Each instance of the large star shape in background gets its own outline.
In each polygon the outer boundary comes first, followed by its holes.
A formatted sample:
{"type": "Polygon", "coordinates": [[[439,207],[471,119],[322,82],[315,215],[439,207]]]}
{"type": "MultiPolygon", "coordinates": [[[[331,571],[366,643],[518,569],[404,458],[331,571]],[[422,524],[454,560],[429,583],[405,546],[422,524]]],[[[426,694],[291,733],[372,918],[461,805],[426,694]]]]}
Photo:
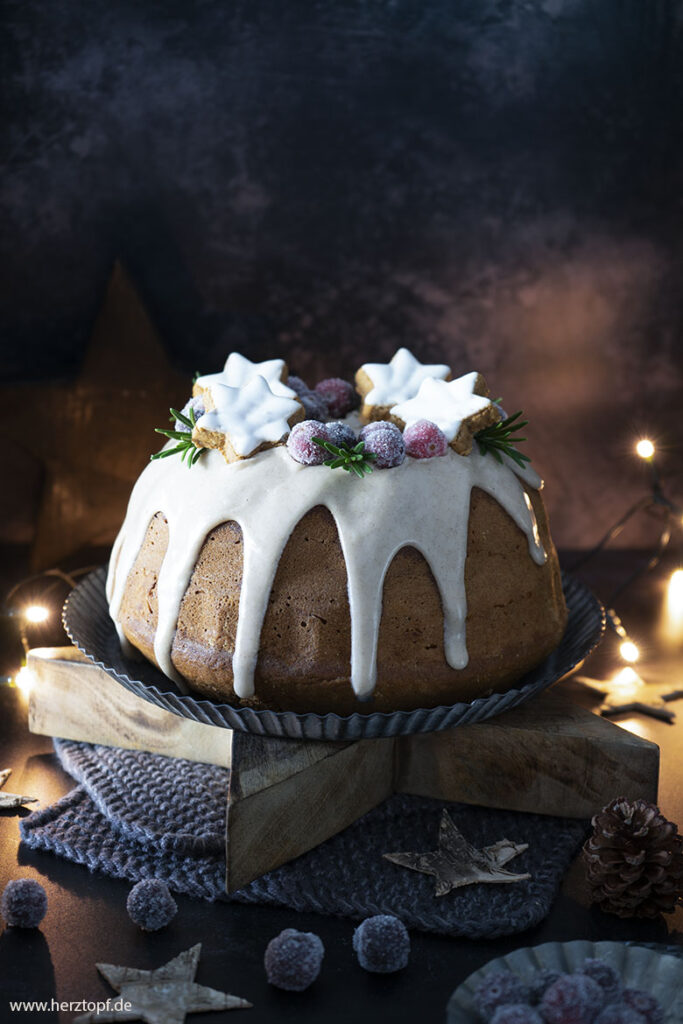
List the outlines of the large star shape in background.
{"type": "Polygon", "coordinates": [[[39,382],[5,385],[0,390],[0,428],[14,464],[25,463],[15,475],[28,477],[31,459],[41,462],[45,473],[32,550],[32,567],[41,569],[58,564],[82,548],[109,544],[114,539],[124,515],[132,485],[159,444],[153,428],[168,425],[170,405],[181,409],[191,391],[191,381],[173,369],[136,293],[120,265],[115,266],[104,303],[95,325],[80,374],[71,382],[39,382]]]}
{"type": "Polygon", "coordinates": [[[407,427],[420,420],[429,420],[437,424],[454,450],[463,456],[471,452],[473,436],[476,432],[501,420],[500,408],[488,398],[488,390],[481,374],[472,372],[451,381],[447,381],[428,378],[423,381],[416,396],[393,407],[390,414],[407,427]]]}
{"type": "Polygon", "coordinates": [[[156,970],[149,971],[106,964],[96,964],[98,970],[125,1002],[132,1004],[132,1009],[108,1010],[86,1013],[75,1018],[74,1024],[86,1024],[138,1020],[153,1024],[183,1024],[188,1013],[250,1008],[252,1004],[242,998],[194,983],[202,944],[196,944],[156,970]]]}
{"type": "Polygon", "coordinates": [[[529,844],[516,844],[506,838],[480,850],[471,845],[454,824],[445,808],[441,817],[437,850],[424,853],[388,853],[383,855],[386,859],[403,867],[434,876],[436,880],[435,896],[442,896],[457,888],[478,883],[512,883],[527,880],[531,877],[528,873],[518,874],[503,870],[503,865],[527,849],[529,844]]]}

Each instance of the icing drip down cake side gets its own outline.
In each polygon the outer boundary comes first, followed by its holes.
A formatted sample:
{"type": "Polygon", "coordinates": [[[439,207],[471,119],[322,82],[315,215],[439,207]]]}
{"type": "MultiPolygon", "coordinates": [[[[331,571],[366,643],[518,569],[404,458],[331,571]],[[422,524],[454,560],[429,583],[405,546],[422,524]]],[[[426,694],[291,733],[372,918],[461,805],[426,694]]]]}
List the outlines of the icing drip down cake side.
{"type": "Polygon", "coordinates": [[[540,490],[543,483],[518,449],[520,420],[489,399],[482,375],[471,373],[455,378],[446,365],[423,366],[403,348],[389,364],[367,364],[357,372],[356,387],[337,379],[323,381],[312,391],[277,359],[258,364],[232,353],[223,372],[196,380],[193,396],[167,433],[169,440],[138,479],[112,555],[108,580],[110,610],[120,635],[184,688],[218,700],[280,710],[349,713],[447,705],[507,688],[554,650],[567,620],[558,566],[540,490]]]}

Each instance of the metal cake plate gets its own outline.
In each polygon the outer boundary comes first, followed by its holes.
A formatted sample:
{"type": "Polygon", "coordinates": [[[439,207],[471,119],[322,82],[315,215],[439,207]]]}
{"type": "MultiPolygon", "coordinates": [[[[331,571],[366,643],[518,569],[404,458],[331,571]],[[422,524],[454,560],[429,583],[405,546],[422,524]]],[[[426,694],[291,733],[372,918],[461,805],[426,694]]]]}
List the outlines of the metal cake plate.
{"type": "Polygon", "coordinates": [[[110,617],[105,593],[106,567],[101,567],[80,581],[68,597],[63,610],[63,621],[67,634],[76,647],[132,693],[175,714],[201,723],[280,738],[344,741],[436,731],[479,722],[518,706],[553,684],[578,665],[598,644],[605,627],[605,612],[598,599],[578,580],[563,573],[563,590],[569,613],[566,630],[558,647],[536,668],[522,677],[513,688],[465,703],[406,711],[356,713],[348,715],[283,712],[240,707],[183,694],[172,681],[148,661],[124,656],[114,624],[110,617]]]}

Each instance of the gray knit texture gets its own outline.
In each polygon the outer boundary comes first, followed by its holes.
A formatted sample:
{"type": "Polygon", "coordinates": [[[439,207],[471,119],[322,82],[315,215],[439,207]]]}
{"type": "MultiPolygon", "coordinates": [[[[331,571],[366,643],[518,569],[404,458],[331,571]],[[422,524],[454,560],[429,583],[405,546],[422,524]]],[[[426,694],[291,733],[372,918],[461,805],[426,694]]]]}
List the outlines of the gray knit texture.
{"type": "Polygon", "coordinates": [[[55,739],[55,748],[63,766],[80,784],[53,806],[35,812],[20,822],[22,840],[28,847],[50,851],[102,873],[134,882],[144,878],[161,878],[176,892],[213,901],[219,899],[282,906],[304,912],[340,915],[359,920],[373,914],[394,914],[410,928],[473,938],[491,938],[523,931],[546,918],[562,877],[586,832],[587,822],[444,803],[421,797],[395,795],[337,835],[306,854],[265,875],[228,898],[225,893],[224,833],[229,773],[226,769],[151,754],[55,739]],[[385,861],[384,852],[435,850],[442,807],[446,807],[465,836],[479,848],[505,838],[530,845],[509,867],[532,875],[531,880],[510,885],[472,885],[438,898],[434,894],[434,879],[385,861]]]}

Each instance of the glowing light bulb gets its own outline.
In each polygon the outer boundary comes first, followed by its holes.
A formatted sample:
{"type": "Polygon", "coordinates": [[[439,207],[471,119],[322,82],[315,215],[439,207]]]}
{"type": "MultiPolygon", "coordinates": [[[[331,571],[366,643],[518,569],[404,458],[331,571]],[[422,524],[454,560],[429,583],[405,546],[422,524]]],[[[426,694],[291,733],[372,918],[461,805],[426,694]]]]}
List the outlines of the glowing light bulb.
{"type": "Polygon", "coordinates": [[[667,593],[667,609],[672,616],[677,617],[683,616],[683,569],[678,569],[673,572],[668,584],[667,593]]]}
{"type": "Polygon", "coordinates": [[[652,441],[646,438],[643,438],[636,443],[636,452],[639,457],[645,460],[651,459],[655,453],[655,447],[652,441]]]}
{"type": "Polygon", "coordinates": [[[25,698],[28,698],[35,684],[35,677],[33,672],[26,666],[22,666],[14,677],[14,684],[20,691],[25,698]]]}
{"type": "Polygon", "coordinates": [[[632,640],[625,640],[620,645],[620,655],[624,661],[631,663],[638,661],[640,654],[638,647],[632,640]]]}
{"type": "Polygon", "coordinates": [[[27,621],[35,624],[45,622],[49,617],[49,609],[40,605],[29,605],[24,611],[24,616],[27,621]]]}

